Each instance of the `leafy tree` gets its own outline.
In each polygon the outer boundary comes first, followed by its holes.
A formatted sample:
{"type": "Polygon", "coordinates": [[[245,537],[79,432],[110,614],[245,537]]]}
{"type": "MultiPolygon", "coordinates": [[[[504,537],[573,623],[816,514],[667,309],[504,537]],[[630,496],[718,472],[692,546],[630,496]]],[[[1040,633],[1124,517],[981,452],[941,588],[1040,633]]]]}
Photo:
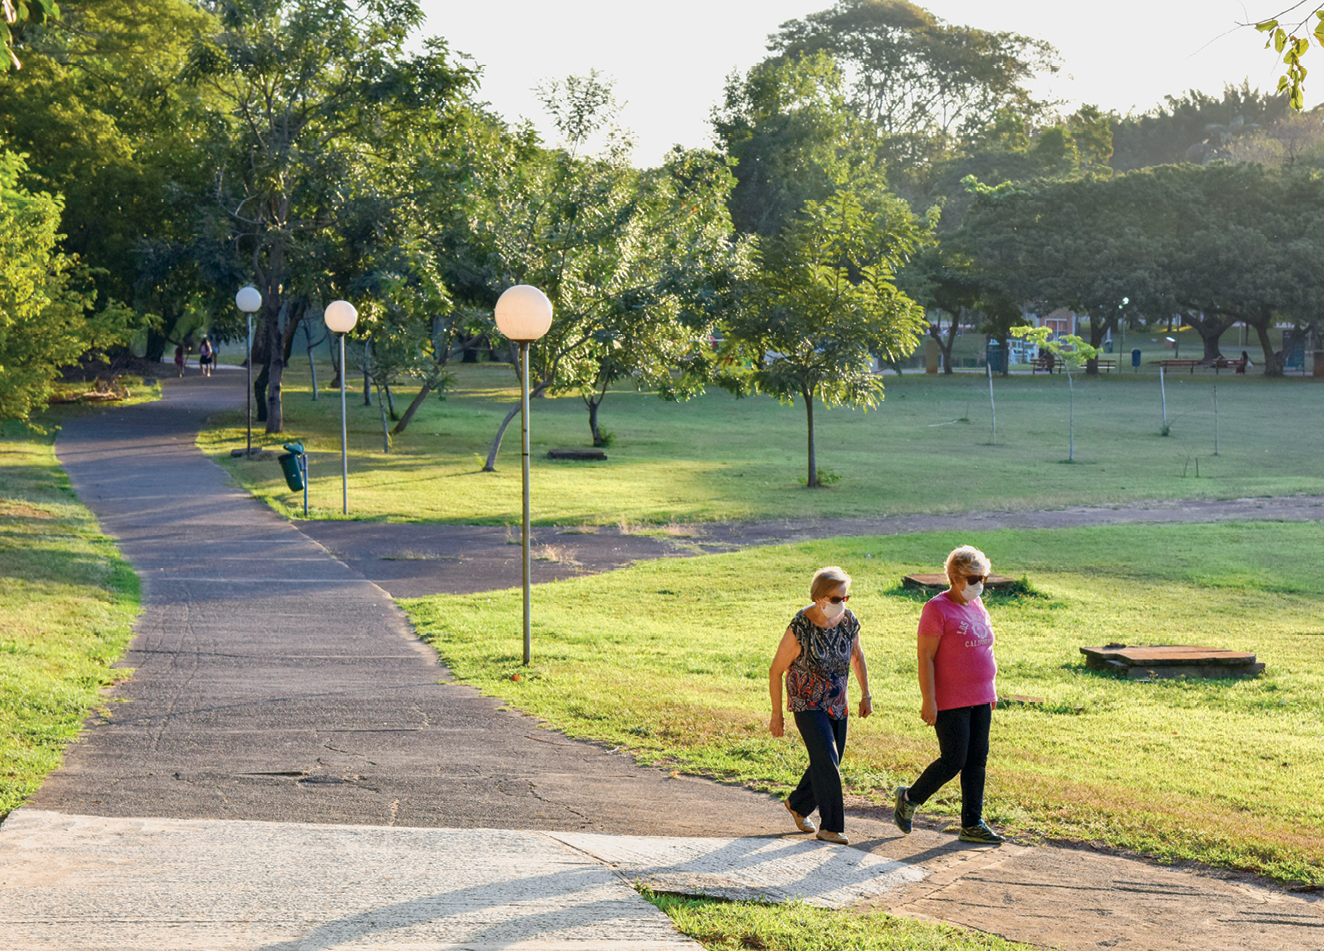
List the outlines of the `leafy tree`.
{"type": "Polygon", "coordinates": [[[895,287],[896,270],[927,237],[926,228],[913,217],[904,202],[890,195],[843,189],[821,202],[808,201],[801,216],[767,245],[756,281],[757,304],[732,326],[733,335],[762,358],[752,380],[753,388],[789,404],[800,398],[805,408],[807,427],[807,487],[819,487],[814,428],[814,402],[870,408],[883,398],[883,383],[872,371],[873,354],[891,360],[912,352],[925,328],[923,310],[895,287]]]}
{"type": "Polygon", "coordinates": [[[796,58],[764,60],[744,76],[732,75],[727,81],[723,105],[711,116],[715,134],[726,155],[735,161],[736,184],[729,201],[732,219],[738,231],[763,237],[773,237],[801,211],[808,200],[824,201],[838,186],[853,177],[859,165],[873,166],[873,156],[861,150],[864,139],[847,108],[842,76],[834,60],[826,52],[796,58]]]}
{"type": "Polygon", "coordinates": [[[23,66],[14,49],[21,44],[25,29],[31,24],[39,25],[60,18],[60,7],[52,0],[7,0],[3,8],[6,27],[4,35],[5,51],[7,55],[6,69],[19,69],[23,66]]]}
{"type": "Polygon", "coordinates": [[[33,410],[45,405],[60,368],[76,362],[86,351],[123,343],[137,328],[132,312],[112,306],[92,315],[93,293],[82,288],[74,259],[57,250],[61,200],[44,193],[31,194],[17,184],[24,169],[23,160],[10,152],[0,152],[0,418],[26,419],[33,410]]]}
{"type": "Polygon", "coordinates": [[[269,432],[281,432],[281,377],[293,331],[307,307],[289,307],[291,301],[311,302],[329,294],[320,254],[333,253],[339,228],[356,217],[356,207],[397,208],[410,197],[395,190],[400,178],[386,173],[409,162],[403,145],[423,129],[443,132],[447,105],[470,88],[472,73],[450,62],[443,42],[429,39],[418,54],[407,54],[406,44],[424,16],[416,2],[325,0],[217,0],[216,9],[222,32],[198,40],[192,51],[189,77],[225,106],[229,139],[217,179],[223,228],[243,256],[263,299],[254,357],[266,365],[254,384],[269,432]]]}
{"type": "Polygon", "coordinates": [[[194,31],[209,29],[211,17],[183,0],[88,0],[64,7],[61,22],[24,30],[24,69],[0,77],[0,132],[11,147],[28,155],[27,186],[64,196],[61,247],[89,267],[99,301],[122,301],[157,317],[148,333],[147,358],[159,360],[168,342],[181,342],[188,326],[181,323],[200,289],[192,257],[186,253],[198,208],[205,200],[211,127],[206,104],[179,78],[194,31]]]}
{"type": "Polygon", "coordinates": [[[1110,165],[1119,172],[1146,167],[1191,162],[1203,164],[1233,158],[1240,139],[1274,124],[1290,111],[1286,97],[1276,93],[1263,94],[1245,82],[1238,86],[1226,85],[1221,99],[1194,89],[1180,96],[1166,96],[1163,104],[1145,113],[1116,120],[1112,130],[1113,154],[1110,165]]]}
{"type": "MultiPolygon", "coordinates": [[[[1125,297],[1137,302],[1159,300],[1151,249],[1139,221],[1148,205],[1147,180],[1123,176],[1113,179],[1089,175],[1083,179],[990,188],[971,182],[979,198],[964,220],[959,241],[977,263],[981,282],[1018,306],[1051,310],[1061,306],[1090,316],[1090,346],[1098,349],[1121,317],[1119,306],[1125,297]]],[[[1087,372],[1097,373],[1097,365],[1091,360],[1087,372]]]]}
{"type": "MultiPolygon", "coordinates": [[[[628,136],[615,126],[610,84],[595,74],[544,87],[543,96],[564,143],[559,149],[545,149],[529,139],[514,142],[475,185],[483,191],[471,226],[476,239],[489,249],[492,282],[499,288],[522,282],[542,288],[553,304],[555,318],[547,335],[529,349],[531,393],[579,393],[585,400],[595,441],[602,441],[596,415],[608,383],[627,375],[674,398],[692,392],[698,378],[674,375],[709,335],[731,273],[738,269],[745,252],[732,240],[724,202],[732,181],[722,162],[704,153],[673,152],[662,168],[641,173],[628,163],[628,136]]],[[[519,409],[515,405],[498,428],[484,468],[493,470],[504,431],[519,409]]]]}
{"type": "Polygon", "coordinates": [[[1057,69],[1057,53],[1048,43],[1010,32],[992,32],[947,23],[906,0],[842,0],[832,8],[783,25],[768,41],[772,51],[788,59],[823,51],[834,56],[847,80],[850,104],[860,120],[879,134],[890,154],[913,166],[976,134],[998,110],[1011,110],[1022,116],[1038,115],[1043,109],[1026,87],[1037,72],[1057,69]]]}

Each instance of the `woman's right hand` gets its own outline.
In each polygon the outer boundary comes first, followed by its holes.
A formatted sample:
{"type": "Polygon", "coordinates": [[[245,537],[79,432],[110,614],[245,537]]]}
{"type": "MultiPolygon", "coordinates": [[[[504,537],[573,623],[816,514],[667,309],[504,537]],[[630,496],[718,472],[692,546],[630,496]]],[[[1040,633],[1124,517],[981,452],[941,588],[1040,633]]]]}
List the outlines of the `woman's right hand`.
{"type": "Polygon", "coordinates": [[[773,737],[782,737],[784,734],[784,721],[782,712],[779,710],[774,710],[770,720],[770,732],[773,737]]]}
{"type": "Polygon", "coordinates": [[[922,703],[920,716],[924,723],[930,726],[936,725],[937,714],[936,699],[930,698],[925,698],[922,703]]]}

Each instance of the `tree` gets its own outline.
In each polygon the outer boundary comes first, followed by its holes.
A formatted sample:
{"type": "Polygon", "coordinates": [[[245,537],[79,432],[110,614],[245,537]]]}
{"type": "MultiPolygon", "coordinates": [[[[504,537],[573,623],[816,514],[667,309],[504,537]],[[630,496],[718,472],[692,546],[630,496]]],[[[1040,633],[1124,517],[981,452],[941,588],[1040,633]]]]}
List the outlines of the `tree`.
{"type": "Polygon", "coordinates": [[[91,314],[95,294],[85,289],[74,260],[57,249],[61,200],[44,193],[32,194],[18,185],[24,167],[22,159],[10,152],[0,152],[0,418],[27,419],[32,411],[45,405],[60,368],[75,362],[87,351],[122,343],[139,327],[130,311],[113,306],[91,314]]]}
{"type": "Polygon", "coordinates": [[[722,107],[713,111],[712,122],[717,140],[735,164],[736,185],[728,201],[736,230],[766,238],[777,234],[802,210],[807,200],[824,201],[837,187],[853,176],[852,165],[873,164],[873,155],[861,147],[866,138],[858,133],[847,108],[841,72],[829,54],[821,53],[794,58],[765,60],[742,77],[734,75],[728,78],[722,107]]]}
{"type": "Polygon", "coordinates": [[[401,178],[387,172],[408,162],[405,133],[444,132],[447,104],[470,89],[473,74],[449,61],[444,42],[429,39],[415,56],[406,54],[406,44],[424,16],[417,3],[376,0],[219,0],[216,11],[223,30],[194,44],[189,75],[226,106],[230,138],[216,178],[224,226],[263,295],[254,356],[266,364],[254,385],[268,432],[281,432],[281,378],[290,339],[307,306],[290,307],[291,300],[306,304],[331,292],[315,252],[335,248],[336,233],[358,201],[393,207],[411,197],[391,189],[401,178]]]}
{"type": "Polygon", "coordinates": [[[974,136],[998,110],[1011,110],[1023,116],[1039,115],[1044,107],[1031,96],[1026,84],[1039,72],[1057,70],[1057,53],[1048,43],[1010,32],[992,32],[947,23],[906,0],[841,0],[834,7],[798,20],[787,21],[769,40],[769,48],[787,59],[820,52],[832,54],[844,73],[854,114],[877,135],[891,155],[906,165],[919,165],[948,149],[953,143],[974,136]]]}
{"type": "Polygon", "coordinates": [[[807,487],[820,486],[815,447],[814,402],[870,408],[883,398],[883,383],[872,371],[873,356],[891,360],[913,351],[925,329],[923,310],[895,287],[896,270],[926,238],[926,231],[901,200],[889,195],[844,189],[821,202],[807,201],[804,212],[780,235],[768,243],[756,281],[757,305],[731,329],[736,339],[761,357],[752,381],[754,389],[789,404],[800,398],[805,407],[807,427],[807,487]]]}
{"type": "MultiPolygon", "coordinates": [[[[591,434],[600,442],[597,414],[606,385],[626,374],[673,397],[693,390],[673,373],[706,340],[722,301],[722,287],[743,258],[742,244],[732,242],[724,202],[732,181],[722,161],[704,153],[674,152],[662,168],[641,173],[628,164],[628,135],[614,125],[615,109],[609,82],[594,74],[543,87],[544,101],[562,138],[561,148],[547,149],[528,139],[515,141],[475,183],[484,197],[476,203],[472,231],[488,251],[494,289],[522,282],[542,288],[553,304],[555,318],[548,334],[529,349],[531,395],[558,392],[582,394],[589,412],[591,434]]],[[[484,469],[493,470],[504,432],[518,410],[516,403],[497,430],[484,469]]]]}
{"type": "Polygon", "coordinates": [[[59,23],[28,26],[23,36],[25,68],[0,77],[0,133],[13,149],[28,155],[27,187],[64,196],[61,248],[88,267],[99,301],[120,301],[157,317],[148,332],[145,357],[156,360],[190,328],[184,321],[202,289],[189,246],[199,207],[206,201],[212,126],[207,117],[207,104],[187,85],[178,81],[194,31],[212,28],[211,17],[184,0],[87,0],[64,7],[59,23]]]}
{"type": "Polygon", "coordinates": [[[1166,96],[1162,104],[1145,113],[1115,119],[1112,130],[1113,154],[1110,165],[1119,172],[1154,166],[1192,162],[1201,164],[1232,159],[1240,141],[1258,130],[1271,127],[1290,112],[1286,97],[1275,93],[1263,93],[1244,82],[1239,86],[1225,85],[1221,98],[1195,90],[1176,96],[1166,96]]]}
{"type": "Polygon", "coordinates": [[[1019,326],[1011,329],[1012,335],[1032,341],[1040,348],[1055,354],[1063,366],[1068,383],[1069,401],[1069,449],[1068,462],[1074,462],[1074,386],[1072,369],[1079,369],[1084,363],[1092,363],[1098,358],[1099,349],[1091,346],[1075,335],[1062,335],[1055,340],[1051,338],[1051,328],[1019,326]]]}
{"type": "MultiPolygon", "coordinates": [[[[1125,297],[1133,301],[1159,301],[1151,246],[1141,222],[1152,197],[1147,179],[1121,176],[1114,179],[1090,175],[1078,180],[985,187],[973,181],[969,184],[979,197],[966,216],[958,240],[979,266],[980,281],[1016,305],[1051,310],[1061,306],[1090,316],[1090,346],[1098,349],[1123,315],[1119,307],[1125,297]]],[[[1097,364],[1091,359],[1087,372],[1097,373],[1097,364]]]]}

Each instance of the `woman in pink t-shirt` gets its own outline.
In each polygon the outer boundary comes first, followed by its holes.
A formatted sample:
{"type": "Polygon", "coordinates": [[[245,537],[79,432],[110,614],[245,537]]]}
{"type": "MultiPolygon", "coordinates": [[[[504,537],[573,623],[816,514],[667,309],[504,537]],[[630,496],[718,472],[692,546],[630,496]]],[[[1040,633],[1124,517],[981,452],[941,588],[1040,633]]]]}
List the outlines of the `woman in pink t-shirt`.
{"type": "Polygon", "coordinates": [[[1004,840],[983,821],[982,810],[992,708],[996,705],[994,635],[989,615],[980,598],[992,565],[980,549],[964,545],[950,553],[944,565],[950,588],[927,602],[921,614],[917,635],[918,673],[922,701],[921,719],[936,729],[940,753],[911,787],[899,787],[895,794],[894,822],[905,833],[911,833],[914,811],[959,773],[962,795],[961,840],[993,845],[1004,840]]]}

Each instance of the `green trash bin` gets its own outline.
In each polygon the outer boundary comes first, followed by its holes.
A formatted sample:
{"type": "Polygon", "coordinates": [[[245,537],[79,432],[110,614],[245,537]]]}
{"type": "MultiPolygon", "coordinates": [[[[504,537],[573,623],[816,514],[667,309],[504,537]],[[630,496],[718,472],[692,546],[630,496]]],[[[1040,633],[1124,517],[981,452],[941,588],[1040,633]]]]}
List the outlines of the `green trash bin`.
{"type": "MultiPolygon", "coordinates": [[[[301,491],[304,487],[304,481],[302,468],[300,462],[301,452],[287,452],[278,457],[287,485],[291,491],[301,491]]],[[[287,448],[293,448],[287,444],[287,448]]]]}

